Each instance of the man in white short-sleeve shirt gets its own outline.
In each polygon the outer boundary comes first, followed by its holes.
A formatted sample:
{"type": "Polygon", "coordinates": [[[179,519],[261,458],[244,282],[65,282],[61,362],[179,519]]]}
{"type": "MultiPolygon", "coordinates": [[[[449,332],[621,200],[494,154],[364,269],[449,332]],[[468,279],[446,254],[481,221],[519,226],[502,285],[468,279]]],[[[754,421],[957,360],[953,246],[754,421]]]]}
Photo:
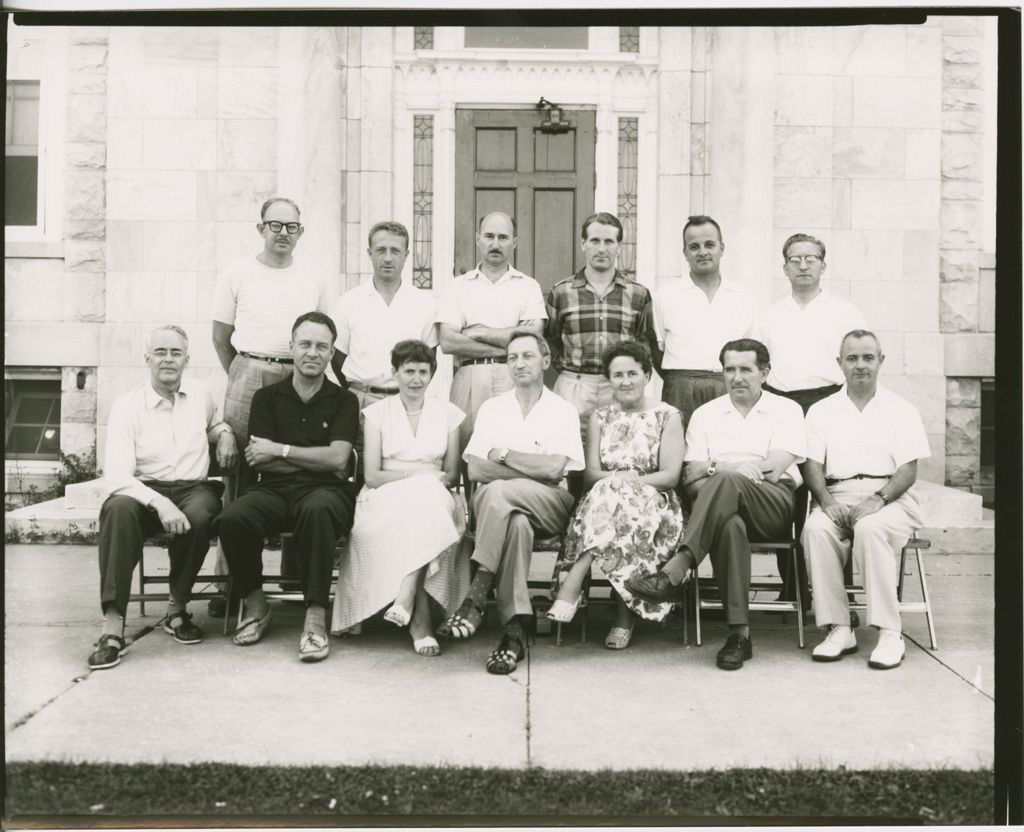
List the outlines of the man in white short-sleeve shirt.
{"type": "Polygon", "coordinates": [[[793,494],[800,480],[796,464],[803,461],[805,441],[802,413],[796,403],[761,389],[771,365],[766,347],[754,339],[740,339],[724,344],[720,357],[727,394],[696,409],[686,434],[683,481],[694,502],[680,551],[654,575],[629,579],[626,585],[635,595],[657,602],[677,598],[681,586],[706,555],[710,554],[725,609],[730,634],[716,661],[720,669],[735,670],[752,657],[748,615],[751,555],[750,541],[787,538],[792,520],[793,494]]]}
{"type": "Polygon", "coordinates": [[[432,348],[438,345],[435,321],[435,302],[430,292],[418,289],[402,279],[402,271],[408,254],[409,233],[403,224],[393,221],[381,221],[372,226],[368,236],[368,251],[373,267],[372,281],[342,294],[333,305],[331,317],[339,330],[332,365],[337,378],[359,398],[361,410],[374,402],[399,392],[391,365],[391,351],[399,341],[411,339],[422,341],[432,348]]]}
{"type": "Polygon", "coordinates": [[[683,229],[684,254],[689,268],[689,275],[666,285],[656,292],[653,303],[655,327],[661,356],[656,355],[656,365],[664,381],[662,400],[680,409],[685,427],[694,411],[701,405],[725,393],[718,359],[722,346],[728,341],[753,336],[755,324],[755,306],[753,293],[721,275],[720,265],[725,249],[720,225],[710,216],[698,215],[689,217],[683,229]]]}
{"type": "Polygon", "coordinates": [[[816,623],[830,628],[825,640],[812,651],[815,661],[834,661],[857,650],[856,638],[849,625],[849,605],[844,587],[843,568],[852,551],[856,570],[861,574],[866,595],[868,624],[881,631],[868,665],[879,670],[899,666],[905,653],[897,595],[899,552],[924,521],[912,487],[917,478],[918,460],[931,455],[920,415],[911,404],[880,385],[877,380],[884,357],[878,337],[866,330],[853,330],[842,341],[838,361],[847,382],[839,392],[812,406],[807,416],[807,460],[804,466],[807,483],[816,502],[803,530],[803,544],[809,564],[816,623]]]}
{"type": "Polygon", "coordinates": [[[759,317],[760,337],[768,348],[772,359],[772,368],[765,389],[796,401],[806,414],[811,405],[837,392],[843,381],[843,375],[832,356],[844,334],[864,326],[863,316],[853,304],[832,295],[821,287],[821,278],[826,269],[824,242],[810,235],[799,233],[788,237],[783,246],[783,269],[791,285],[791,292],[759,317]]]}
{"type": "Polygon", "coordinates": [[[471,500],[476,521],[475,544],[472,561],[478,566],[469,591],[459,610],[442,625],[440,635],[458,638],[469,638],[480,624],[487,595],[496,578],[498,610],[503,627],[502,641],[486,662],[488,673],[511,674],[526,653],[526,629],[532,625],[532,610],[527,583],[535,530],[554,535],[564,531],[574,501],[563,480],[567,471],[583,470],[584,458],[576,407],[544,387],[544,372],[550,364],[550,348],[541,336],[526,330],[511,335],[507,348],[508,367],[515,388],[482,404],[474,433],[464,453],[471,481],[477,484],[471,500]]]}
{"type": "Polygon", "coordinates": [[[541,334],[548,314],[538,281],[511,266],[511,258],[517,243],[515,221],[506,214],[493,211],[479,221],[476,243],[481,260],[475,269],[453,279],[440,300],[437,315],[441,350],[453,356],[455,367],[451,390],[451,401],[467,414],[460,428],[460,444],[464,448],[472,431],[480,406],[489,399],[512,388],[512,380],[504,366],[507,341],[513,331],[524,329],[541,334]]]}

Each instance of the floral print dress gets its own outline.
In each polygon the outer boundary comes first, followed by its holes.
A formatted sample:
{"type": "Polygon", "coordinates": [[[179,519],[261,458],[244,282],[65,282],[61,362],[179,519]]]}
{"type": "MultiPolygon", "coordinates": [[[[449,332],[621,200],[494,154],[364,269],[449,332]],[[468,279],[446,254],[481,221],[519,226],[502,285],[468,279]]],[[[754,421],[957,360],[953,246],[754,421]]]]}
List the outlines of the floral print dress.
{"type": "MultiPolygon", "coordinates": [[[[652,486],[619,476],[609,476],[598,481],[578,505],[565,536],[563,547],[555,566],[552,584],[552,598],[557,594],[559,585],[580,556],[590,553],[615,590],[633,612],[648,620],[662,621],[672,609],[673,602],[649,602],[633,596],[623,583],[634,574],[646,575],[654,572],[675,553],[684,531],[681,505],[675,491],[659,492],[652,486]]],[[[596,410],[600,428],[600,460],[602,470],[634,470],[643,475],[658,471],[662,430],[668,418],[680,418],[679,411],[670,405],[660,403],[650,410],[625,413],[612,404],[596,410]]]]}

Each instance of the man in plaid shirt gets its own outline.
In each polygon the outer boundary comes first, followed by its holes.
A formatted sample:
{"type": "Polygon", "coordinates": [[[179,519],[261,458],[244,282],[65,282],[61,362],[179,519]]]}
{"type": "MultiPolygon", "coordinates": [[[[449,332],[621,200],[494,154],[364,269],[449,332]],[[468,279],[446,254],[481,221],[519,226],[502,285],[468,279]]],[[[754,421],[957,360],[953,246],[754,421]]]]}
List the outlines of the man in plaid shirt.
{"type": "Polygon", "coordinates": [[[623,226],[614,214],[600,212],[587,217],[582,226],[581,246],[585,262],[584,269],[552,286],[546,300],[548,319],[545,333],[559,374],[554,385],[554,392],[574,404],[579,413],[584,437],[588,416],[594,409],[611,401],[610,387],[603,373],[602,354],[609,346],[624,340],[637,340],[651,347],[657,346],[653,324],[651,295],[647,288],[619,272],[615,266],[623,235],[623,226]]]}

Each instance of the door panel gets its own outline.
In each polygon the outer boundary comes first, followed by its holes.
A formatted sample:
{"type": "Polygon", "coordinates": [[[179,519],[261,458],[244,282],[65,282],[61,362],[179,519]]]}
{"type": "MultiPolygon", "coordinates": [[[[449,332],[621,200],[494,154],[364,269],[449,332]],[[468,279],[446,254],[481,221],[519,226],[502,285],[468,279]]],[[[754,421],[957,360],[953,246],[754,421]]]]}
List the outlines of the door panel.
{"type": "Polygon", "coordinates": [[[594,211],[595,115],[594,111],[567,111],[564,118],[576,126],[563,134],[545,134],[539,130],[545,114],[532,108],[521,110],[457,110],[456,115],[456,217],[455,274],[464,273],[477,264],[475,235],[478,219],[490,211],[503,210],[516,219],[518,242],[513,265],[539,281],[545,293],[550,286],[583,266],[576,236],[584,218],[594,211]]]}

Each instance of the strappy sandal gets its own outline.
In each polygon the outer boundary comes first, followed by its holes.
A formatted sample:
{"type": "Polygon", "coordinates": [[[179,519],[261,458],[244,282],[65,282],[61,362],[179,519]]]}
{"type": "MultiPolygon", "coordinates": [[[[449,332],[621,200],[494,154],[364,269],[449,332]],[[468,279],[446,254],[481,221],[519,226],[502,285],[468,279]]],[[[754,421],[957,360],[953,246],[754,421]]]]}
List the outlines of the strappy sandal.
{"type": "Polygon", "coordinates": [[[518,663],[524,659],[526,654],[526,647],[521,638],[505,633],[502,638],[497,648],[491,653],[486,662],[486,670],[490,673],[500,675],[507,675],[512,673],[517,669],[518,663]],[[512,650],[511,646],[514,641],[518,646],[518,650],[512,650]]]}
{"type": "Polygon", "coordinates": [[[436,633],[440,638],[455,639],[467,639],[474,635],[483,620],[484,614],[484,608],[474,603],[469,604],[467,611],[464,615],[463,610],[467,608],[465,602],[459,610],[447,619],[437,628],[436,633]]]}
{"type": "Polygon", "coordinates": [[[261,639],[271,620],[272,616],[271,609],[268,607],[266,615],[259,619],[251,617],[241,622],[233,638],[234,643],[241,646],[248,646],[257,643],[261,639]]]}
{"type": "Polygon", "coordinates": [[[314,662],[319,661],[327,657],[329,653],[329,642],[327,636],[308,631],[304,632],[300,640],[299,653],[300,660],[304,662],[314,662]]]}
{"type": "Polygon", "coordinates": [[[606,648],[614,650],[622,650],[627,648],[631,641],[636,622],[636,617],[631,622],[628,628],[616,626],[611,628],[605,640],[604,645],[606,648]]]}
{"type": "Polygon", "coordinates": [[[559,599],[555,600],[546,615],[547,618],[559,623],[570,623],[573,619],[580,608],[584,597],[582,590],[573,603],[559,599]]]}

